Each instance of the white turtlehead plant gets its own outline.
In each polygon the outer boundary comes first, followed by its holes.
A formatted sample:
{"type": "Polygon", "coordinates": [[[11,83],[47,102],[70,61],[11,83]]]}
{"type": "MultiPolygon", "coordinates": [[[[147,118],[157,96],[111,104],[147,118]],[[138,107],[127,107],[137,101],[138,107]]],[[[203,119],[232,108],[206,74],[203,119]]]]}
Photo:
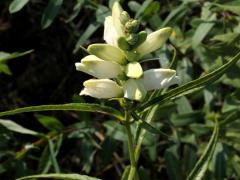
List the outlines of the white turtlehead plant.
{"type": "Polygon", "coordinates": [[[125,98],[137,101],[142,101],[145,97],[148,91],[170,87],[168,86],[179,83],[179,78],[176,74],[176,71],[171,69],[166,69],[160,68],[143,71],[139,59],[148,54],[162,47],[172,33],[172,29],[168,27],[160,29],[147,35],[145,31],[138,32],[139,21],[130,18],[127,12],[123,10],[118,2],[115,2],[112,8],[112,16],[105,17],[104,30],[104,39],[106,43],[92,44],[87,49],[90,55],[84,57],[81,61],[76,63],[76,69],[91,75],[97,79],[89,79],[83,83],[84,87],[80,94],[81,95],[86,95],[101,99],[118,98],[125,98]]]}

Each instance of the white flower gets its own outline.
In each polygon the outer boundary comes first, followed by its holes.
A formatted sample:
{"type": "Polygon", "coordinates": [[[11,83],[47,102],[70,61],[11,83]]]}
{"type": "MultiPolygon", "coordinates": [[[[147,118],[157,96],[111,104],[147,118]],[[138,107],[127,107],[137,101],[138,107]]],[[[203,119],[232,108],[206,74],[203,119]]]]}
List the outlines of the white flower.
{"type": "Polygon", "coordinates": [[[91,79],[86,81],[82,84],[84,85],[84,89],[80,92],[80,95],[88,95],[96,98],[103,99],[114,98],[123,96],[123,89],[115,82],[111,80],[107,79],[91,79]]]}
{"type": "Polygon", "coordinates": [[[147,91],[156,89],[160,89],[169,87],[171,85],[175,84],[179,84],[180,80],[178,76],[176,76],[176,71],[171,69],[164,69],[161,68],[157,69],[152,69],[145,71],[144,72],[143,79],[142,77],[144,87],[147,91]]]}
{"type": "Polygon", "coordinates": [[[105,61],[93,55],[88,55],[81,60],[81,63],[75,63],[76,69],[80,71],[84,72],[98,78],[116,78],[120,75],[122,74],[122,67],[118,64],[112,61],[105,61]]]}
{"type": "Polygon", "coordinates": [[[105,18],[104,27],[104,34],[103,39],[109,44],[115,46],[117,46],[118,43],[117,42],[118,37],[119,39],[119,35],[116,30],[113,23],[113,19],[112,16],[109,16],[105,18]]]}
{"type": "Polygon", "coordinates": [[[148,35],[146,41],[144,41],[141,45],[136,48],[136,51],[139,53],[140,57],[141,57],[158,49],[161,48],[166,41],[168,39],[172,32],[172,29],[170,27],[166,27],[151,33],[148,35]]]}
{"type": "Polygon", "coordinates": [[[126,62],[126,58],[124,52],[120,49],[114,46],[106,44],[95,44],[88,46],[88,47],[87,51],[94,55],[100,58],[108,61],[112,61],[116,62],[120,64],[125,64],[126,62]]]}
{"type": "Polygon", "coordinates": [[[144,99],[147,93],[147,92],[143,84],[140,79],[130,79],[126,81],[123,88],[124,90],[124,97],[132,100],[140,101],[144,99]]]}
{"type": "Polygon", "coordinates": [[[128,63],[126,66],[125,71],[126,75],[131,78],[139,78],[143,75],[143,71],[141,65],[137,62],[131,62],[133,63],[128,63]]]}

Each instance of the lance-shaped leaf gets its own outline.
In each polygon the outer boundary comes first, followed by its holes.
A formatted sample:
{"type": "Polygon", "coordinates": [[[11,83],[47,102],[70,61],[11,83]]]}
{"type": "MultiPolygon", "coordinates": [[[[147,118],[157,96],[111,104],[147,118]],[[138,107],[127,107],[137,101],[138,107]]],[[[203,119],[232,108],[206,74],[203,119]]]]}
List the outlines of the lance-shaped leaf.
{"type": "Polygon", "coordinates": [[[120,65],[119,64],[112,61],[105,61],[93,55],[88,55],[81,60],[81,63],[75,63],[76,69],[80,71],[84,72],[98,78],[115,78],[122,73],[122,69],[120,65]]]}
{"type": "Polygon", "coordinates": [[[19,178],[16,180],[20,180],[37,179],[50,179],[67,180],[102,180],[98,178],[97,178],[84,175],[76,174],[63,174],[57,173],[55,174],[45,174],[33,175],[19,178]]]}
{"type": "Polygon", "coordinates": [[[126,81],[124,85],[124,97],[132,100],[140,101],[144,99],[146,95],[147,92],[144,87],[141,80],[139,79],[130,79],[126,81]]]}
{"type": "Polygon", "coordinates": [[[176,71],[174,70],[168,69],[164,69],[161,68],[157,69],[152,69],[145,71],[144,70],[143,83],[146,90],[151,90],[164,88],[169,87],[169,86],[174,84],[178,84],[180,80],[179,79],[177,75],[176,77],[176,71]]]}
{"type": "Polygon", "coordinates": [[[94,45],[90,45],[87,50],[92,54],[104,60],[118,62],[116,63],[122,64],[126,63],[126,60],[124,52],[118,48],[114,46],[106,44],[92,44],[94,45]]]}
{"type": "Polygon", "coordinates": [[[204,152],[198,161],[188,177],[187,180],[199,180],[203,179],[203,178],[205,174],[212,157],[218,140],[219,129],[219,125],[216,119],[214,130],[210,140],[204,152]]]}
{"type": "Polygon", "coordinates": [[[172,29],[170,27],[166,27],[151,33],[147,36],[147,38],[141,45],[136,48],[137,53],[138,52],[141,57],[158,49],[162,47],[167,40],[171,34],[172,33],[172,29]]]}
{"type": "Polygon", "coordinates": [[[80,92],[80,95],[86,95],[101,99],[105,99],[112,98],[121,97],[123,96],[123,92],[122,87],[121,87],[115,82],[111,80],[107,79],[91,79],[86,81],[82,84],[84,85],[84,89],[80,92]]]}
{"type": "Polygon", "coordinates": [[[121,113],[115,109],[114,109],[110,107],[97,104],[79,103],[71,103],[67,104],[51,105],[30,106],[28,107],[19,108],[12,110],[1,112],[0,113],[0,117],[4,116],[17,114],[26,112],[30,112],[49,111],[65,110],[78,111],[97,112],[110,115],[115,117],[119,119],[119,120],[123,120],[124,119],[121,113]]]}
{"type": "Polygon", "coordinates": [[[12,131],[23,134],[36,135],[40,134],[39,133],[32,130],[26,128],[18,124],[13,121],[9,120],[4,120],[0,119],[0,124],[9,130],[12,131]]]}
{"type": "Polygon", "coordinates": [[[131,62],[133,63],[128,63],[126,66],[125,71],[127,76],[131,78],[138,78],[142,76],[143,75],[143,71],[141,65],[137,62],[131,62]]]}

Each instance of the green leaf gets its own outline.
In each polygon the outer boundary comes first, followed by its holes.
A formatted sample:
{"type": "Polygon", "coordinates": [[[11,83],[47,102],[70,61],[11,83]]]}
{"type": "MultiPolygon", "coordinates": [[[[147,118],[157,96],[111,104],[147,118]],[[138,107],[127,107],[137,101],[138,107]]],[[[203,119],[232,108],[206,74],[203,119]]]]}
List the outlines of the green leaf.
{"type": "Polygon", "coordinates": [[[43,174],[39,175],[36,175],[28,176],[16,179],[19,180],[24,180],[36,178],[45,178],[49,179],[49,178],[61,180],[100,180],[100,179],[92,177],[86,176],[87,175],[73,174],[43,174]]]}
{"type": "Polygon", "coordinates": [[[35,115],[38,120],[43,126],[49,130],[61,130],[63,127],[62,123],[56,118],[55,117],[47,116],[39,114],[37,114],[35,115]]]}
{"type": "Polygon", "coordinates": [[[130,168],[131,168],[129,164],[128,166],[126,166],[122,175],[121,180],[128,180],[129,172],[130,172],[130,168]]]}
{"type": "Polygon", "coordinates": [[[7,64],[0,64],[0,73],[4,73],[8,75],[12,75],[12,74],[7,64]]]}
{"type": "Polygon", "coordinates": [[[213,133],[209,142],[205,150],[191,172],[187,178],[187,180],[201,180],[204,176],[208,167],[209,164],[212,158],[216,145],[218,141],[219,129],[219,125],[217,120],[216,119],[215,126],[213,132],[213,133]]]}
{"type": "Polygon", "coordinates": [[[18,108],[16,109],[3,112],[0,112],[0,117],[3,116],[17,114],[27,112],[47,111],[59,110],[63,110],[82,111],[93,112],[97,112],[110,115],[115,117],[121,121],[124,119],[124,118],[121,113],[117,110],[110,107],[97,104],[79,103],[68,103],[70,104],[51,105],[29,106],[31,107],[18,108]]]}
{"type": "Polygon", "coordinates": [[[30,130],[10,120],[4,120],[0,119],[0,124],[9,130],[12,131],[23,134],[36,135],[40,134],[39,133],[32,130],[30,130]]]}
{"type": "Polygon", "coordinates": [[[52,23],[55,17],[56,17],[59,12],[63,2],[63,0],[50,0],[50,2],[49,2],[47,7],[45,8],[41,21],[42,29],[45,29],[49,27],[52,23]]]}
{"type": "Polygon", "coordinates": [[[85,0],[77,0],[73,8],[73,11],[69,18],[66,20],[67,23],[70,22],[75,19],[80,12],[82,8],[82,7],[84,4],[85,0]]]}
{"type": "Polygon", "coordinates": [[[12,13],[10,14],[15,13],[19,11],[30,1],[28,0],[13,0],[10,5],[9,8],[9,12],[12,13]]]}
{"type": "Polygon", "coordinates": [[[21,52],[8,53],[0,51],[0,63],[4,63],[11,59],[17,58],[28,54],[33,52],[33,50],[27,50],[29,51],[21,52]]]}
{"type": "Polygon", "coordinates": [[[153,105],[156,104],[162,104],[170,100],[171,99],[194,92],[193,90],[197,90],[203,88],[203,87],[212,83],[218,79],[233,66],[235,65],[240,58],[240,52],[238,52],[231,60],[222,66],[215,70],[209,73],[204,76],[200,77],[197,79],[187,83],[183,85],[173,89],[164,94],[152,99],[147,102],[142,104],[141,106],[137,108],[138,111],[142,111],[148,107],[153,105]]]}
{"type": "Polygon", "coordinates": [[[201,23],[197,28],[195,32],[192,40],[192,44],[193,48],[196,48],[202,41],[210,31],[213,27],[215,24],[214,20],[216,20],[216,14],[212,14],[208,19],[208,21],[201,23]]]}
{"type": "Polygon", "coordinates": [[[76,53],[79,49],[83,48],[81,47],[89,38],[101,25],[100,23],[96,22],[89,24],[85,31],[80,37],[75,46],[75,48],[73,52],[76,53]]]}
{"type": "Polygon", "coordinates": [[[240,15],[240,4],[238,0],[237,1],[233,1],[226,3],[222,4],[214,3],[211,4],[218,6],[220,8],[221,8],[226,11],[226,10],[229,11],[230,11],[238,15],[240,15]]]}
{"type": "MultiPolygon", "coordinates": [[[[60,168],[58,164],[57,159],[56,160],[57,153],[55,153],[54,149],[54,145],[52,140],[50,139],[48,139],[48,142],[50,154],[51,161],[53,165],[54,169],[56,173],[60,173],[60,168]]],[[[60,138],[60,143],[62,140],[62,138],[60,138]]]]}
{"type": "Polygon", "coordinates": [[[174,180],[181,180],[182,178],[180,167],[179,156],[177,152],[178,151],[178,147],[177,145],[173,145],[164,152],[164,158],[166,162],[166,166],[169,179],[174,180]]]}

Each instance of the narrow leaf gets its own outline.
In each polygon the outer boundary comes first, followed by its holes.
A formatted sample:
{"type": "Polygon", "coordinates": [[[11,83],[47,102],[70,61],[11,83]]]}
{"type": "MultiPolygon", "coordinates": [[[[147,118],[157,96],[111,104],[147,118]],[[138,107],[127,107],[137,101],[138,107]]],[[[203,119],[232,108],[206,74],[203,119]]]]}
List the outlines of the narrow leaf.
{"type": "Polygon", "coordinates": [[[57,15],[58,14],[63,2],[63,0],[50,0],[50,3],[49,1],[48,5],[44,11],[41,21],[42,28],[45,29],[50,26],[54,19],[57,15]]]}
{"type": "Polygon", "coordinates": [[[194,92],[193,89],[198,89],[210,84],[216,80],[218,79],[233,66],[234,66],[236,62],[240,59],[240,52],[238,52],[231,60],[222,66],[215,70],[209,73],[204,76],[200,77],[197,79],[187,83],[183,85],[173,89],[164,94],[157,97],[143,104],[136,110],[141,111],[152,105],[157,104],[162,104],[170,100],[171,99],[194,92]]]}
{"type": "Polygon", "coordinates": [[[19,11],[30,1],[28,0],[13,0],[10,5],[9,8],[9,12],[12,13],[10,14],[15,13],[19,11]]]}
{"type": "Polygon", "coordinates": [[[17,58],[28,54],[34,51],[32,50],[27,50],[29,51],[21,52],[16,52],[12,53],[2,52],[1,50],[0,55],[0,63],[6,62],[7,61],[11,59],[17,58]]]}
{"type": "Polygon", "coordinates": [[[216,119],[214,130],[210,140],[204,152],[198,161],[188,177],[187,180],[199,180],[203,179],[203,178],[205,174],[212,157],[218,140],[219,130],[219,125],[217,120],[216,119]]]}
{"type": "Polygon", "coordinates": [[[24,180],[36,178],[44,178],[49,179],[49,178],[61,180],[100,180],[100,179],[92,177],[86,176],[87,175],[73,174],[43,174],[39,175],[36,175],[28,176],[16,179],[19,180],[24,180]]]}
{"type": "Polygon", "coordinates": [[[0,124],[9,130],[12,131],[23,134],[36,135],[38,135],[38,133],[34,131],[28,129],[10,120],[4,120],[0,119],[0,124]]]}
{"type": "Polygon", "coordinates": [[[17,114],[27,112],[47,111],[59,110],[63,110],[82,111],[93,112],[97,112],[110,115],[115,117],[119,119],[121,121],[124,119],[121,113],[117,110],[110,107],[97,104],[79,103],[68,103],[70,104],[51,105],[29,106],[31,107],[18,108],[16,109],[3,112],[0,112],[0,117],[3,116],[17,114]]]}

